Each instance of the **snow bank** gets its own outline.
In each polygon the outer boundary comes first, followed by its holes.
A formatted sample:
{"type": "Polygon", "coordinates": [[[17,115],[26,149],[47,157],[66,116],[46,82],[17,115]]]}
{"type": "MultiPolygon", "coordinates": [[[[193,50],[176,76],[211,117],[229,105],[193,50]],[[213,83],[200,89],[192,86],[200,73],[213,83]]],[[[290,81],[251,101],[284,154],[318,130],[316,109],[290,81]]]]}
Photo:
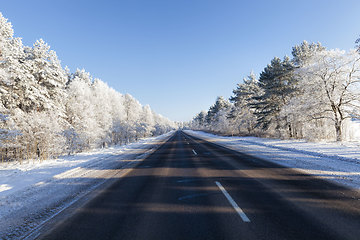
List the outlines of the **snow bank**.
{"type": "Polygon", "coordinates": [[[140,162],[171,136],[173,132],[168,133],[157,137],[144,139],[138,142],[119,147],[96,150],[71,156],[62,157],[54,160],[49,160],[34,164],[33,162],[26,163],[21,165],[18,163],[0,165],[0,239],[17,239],[33,229],[66,207],[87,194],[102,184],[109,179],[119,178],[128,172],[133,167],[140,162]]]}
{"type": "Polygon", "coordinates": [[[199,131],[185,130],[187,134],[209,141],[240,152],[280,164],[284,166],[294,168],[305,173],[325,179],[359,190],[360,188],[360,143],[356,142],[336,143],[338,142],[324,143],[314,143],[301,140],[288,140],[268,139],[253,137],[227,137],[219,136],[199,131]]]}

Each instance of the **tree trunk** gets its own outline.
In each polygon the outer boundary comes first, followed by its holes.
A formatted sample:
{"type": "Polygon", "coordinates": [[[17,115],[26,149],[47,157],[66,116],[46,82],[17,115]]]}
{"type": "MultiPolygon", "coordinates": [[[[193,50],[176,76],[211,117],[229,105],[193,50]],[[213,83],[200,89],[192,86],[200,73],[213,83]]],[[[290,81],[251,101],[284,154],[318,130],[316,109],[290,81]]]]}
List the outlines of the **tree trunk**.
{"type": "Polygon", "coordinates": [[[336,140],[337,142],[342,141],[342,128],[341,130],[342,124],[342,119],[343,121],[342,115],[338,107],[332,103],[331,106],[334,114],[335,126],[336,136],[336,140]]]}
{"type": "Polygon", "coordinates": [[[289,137],[292,138],[293,138],[293,135],[291,123],[288,123],[289,137]]]}
{"type": "Polygon", "coordinates": [[[341,120],[340,122],[339,120],[335,122],[336,137],[336,141],[342,141],[342,137],[341,120]]]}

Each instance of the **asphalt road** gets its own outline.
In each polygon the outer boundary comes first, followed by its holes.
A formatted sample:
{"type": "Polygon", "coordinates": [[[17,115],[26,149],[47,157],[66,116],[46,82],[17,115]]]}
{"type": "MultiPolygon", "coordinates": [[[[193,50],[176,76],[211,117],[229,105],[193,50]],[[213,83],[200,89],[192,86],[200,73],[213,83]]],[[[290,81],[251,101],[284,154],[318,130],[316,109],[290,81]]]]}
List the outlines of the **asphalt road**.
{"type": "Polygon", "coordinates": [[[71,217],[58,220],[37,238],[42,239],[158,239],[292,239],[360,239],[360,198],[359,193],[311,176],[262,160],[239,153],[187,135],[179,130],[167,142],[124,177],[116,181],[91,200],[79,208],[74,209],[71,217]]]}

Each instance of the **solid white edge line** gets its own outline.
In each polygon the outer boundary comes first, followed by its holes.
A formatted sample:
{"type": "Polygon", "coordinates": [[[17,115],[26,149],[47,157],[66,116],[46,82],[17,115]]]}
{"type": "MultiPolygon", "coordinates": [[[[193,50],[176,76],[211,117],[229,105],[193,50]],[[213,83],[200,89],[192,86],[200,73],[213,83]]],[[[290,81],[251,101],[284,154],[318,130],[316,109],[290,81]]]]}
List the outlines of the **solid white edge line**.
{"type": "Polygon", "coordinates": [[[193,148],[192,150],[195,155],[197,155],[197,154],[193,148]]]}
{"type": "Polygon", "coordinates": [[[235,210],[239,215],[244,222],[250,222],[250,220],[247,216],[243,211],[232,198],[229,194],[221,184],[220,182],[216,181],[215,182],[216,184],[225,196],[229,202],[233,207],[235,210]]]}

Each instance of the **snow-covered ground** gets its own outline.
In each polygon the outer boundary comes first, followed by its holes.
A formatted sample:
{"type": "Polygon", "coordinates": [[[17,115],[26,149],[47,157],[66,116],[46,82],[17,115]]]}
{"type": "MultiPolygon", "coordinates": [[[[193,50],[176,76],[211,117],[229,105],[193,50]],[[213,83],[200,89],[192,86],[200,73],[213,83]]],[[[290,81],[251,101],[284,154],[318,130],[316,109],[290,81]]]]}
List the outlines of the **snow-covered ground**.
{"type": "Polygon", "coordinates": [[[185,130],[185,132],[191,135],[247,154],[256,157],[268,160],[287,167],[295,168],[308,174],[327,179],[354,189],[360,190],[360,142],[326,143],[319,143],[307,142],[303,140],[287,140],[269,139],[253,137],[227,137],[219,136],[199,131],[185,130]]]}
{"type": "Polygon", "coordinates": [[[173,132],[171,132],[157,137],[144,139],[136,143],[114,148],[102,149],[85,153],[81,153],[74,156],[67,156],[52,160],[47,160],[40,163],[25,163],[0,164],[0,239],[17,239],[27,232],[35,228],[61,211],[105,182],[109,179],[119,178],[125,174],[134,166],[145,158],[171,136],[173,132]]]}

